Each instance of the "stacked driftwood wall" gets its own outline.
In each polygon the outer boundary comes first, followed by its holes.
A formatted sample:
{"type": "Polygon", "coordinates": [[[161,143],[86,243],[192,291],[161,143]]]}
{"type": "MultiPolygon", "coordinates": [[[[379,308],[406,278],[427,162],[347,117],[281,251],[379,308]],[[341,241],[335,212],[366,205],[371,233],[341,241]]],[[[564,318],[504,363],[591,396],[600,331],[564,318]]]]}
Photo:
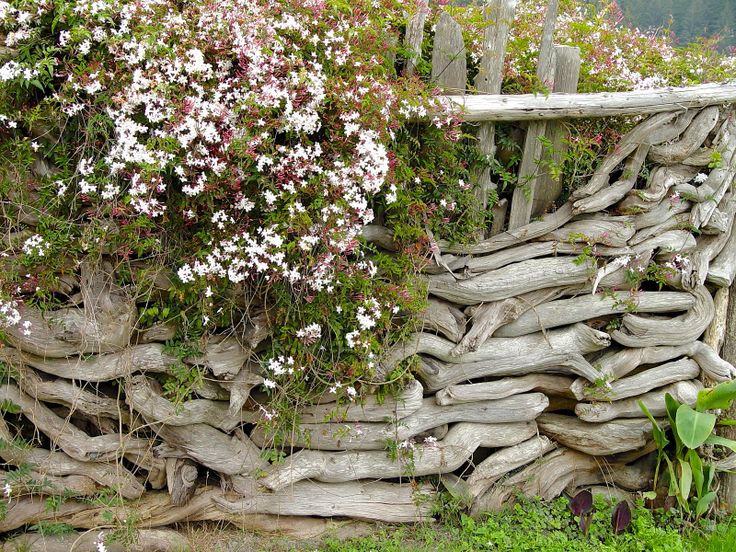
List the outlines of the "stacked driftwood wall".
{"type": "MultiPolygon", "coordinates": [[[[35,447],[16,447],[8,423],[0,421],[4,475],[14,490],[0,532],[45,520],[60,520],[85,529],[110,523],[110,513],[148,527],[195,519],[235,519],[252,514],[341,516],[401,522],[428,519],[436,488],[415,478],[439,475],[478,512],[501,506],[516,490],[549,498],[585,485],[632,491],[649,488],[653,460],[649,425],[636,402],[642,400],[656,416],[662,416],[665,392],[692,403],[704,377],[714,382],[730,379],[736,371],[714,351],[723,317],[712,293],[731,284],[736,273],[733,184],[736,167],[736,119],[730,109],[714,106],[656,114],[643,120],[619,142],[587,184],[556,210],[534,221],[471,245],[440,244],[435,263],[426,269],[430,307],[422,314],[423,330],[385,356],[378,378],[410,355],[420,355],[416,379],[400,396],[337,408],[330,401],[303,410],[301,432],[292,436],[291,453],[281,464],[264,461],[261,448],[270,446],[269,437],[255,425],[265,398],[256,391],[262,379],[251,353],[270,333],[265,319],[255,319],[244,342],[229,338],[210,341],[203,356],[184,360],[207,367],[207,383],[179,408],[165,398],[153,374],[170,371],[179,359],[164,352],[167,328],[134,331],[136,308],[106,277],[105,266],[85,266],[67,285],[80,288],[77,305],[44,314],[23,306],[20,314],[34,326],[27,336],[22,325],[7,328],[8,345],[0,349],[0,358],[14,374],[0,386],[0,399],[18,406],[14,425],[34,428],[35,447]],[[127,503],[100,503],[99,492],[105,487],[127,503]],[[76,494],[53,509],[47,496],[76,494]],[[631,284],[655,273],[659,281],[631,284]]],[[[388,229],[368,227],[365,236],[391,247],[388,229]]]]}
{"type": "MultiPolygon", "coordinates": [[[[262,378],[254,353],[271,332],[265,316],[255,316],[242,339],[210,339],[203,355],[184,360],[206,368],[206,379],[193,398],[178,406],[166,399],[154,375],[171,372],[180,359],[164,351],[170,327],[136,331],[137,305],[111,283],[109,267],[85,265],[61,278],[60,287],[75,300],[66,308],[46,313],[21,305],[20,314],[34,329],[27,335],[22,324],[7,328],[0,358],[9,371],[0,388],[5,413],[0,422],[0,483],[10,487],[0,533],[43,521],[62,521],[80,529],[127,524],[149,528],[186,520],[228,520],[241,523],[267,515],[290,516],[346,517],[397,522],[429,520],[437,484],[436,475],[477,512],[499,507],[517,491],[549,498],[582,487],[600,487],[610,493],[647,489],[651,484],[653,456],[649,424],[636,403],[641,399],[656,416],[662,416],[665,392],[691,404],[705,379],[716,382],[733,378],[735,369],[717,355],[725,314],[724,295],[715,292],[732,284],[736,268],[734,176],[736,172],[736,85],[723,85],[653,93],[504,98],[498,95],[450,98],[465,107],[467,119],[479,122],[479,145],[489,155],[494,155],[494,120],[528,121],[520,191],[494,207],[495,223],[489,235],[474,245],[439,243],[434,264],[425,270],[430,306],[421,316],[423,330],[385,355],[377,380],[410,355],[418,355],[416,378],[399,396],[342,407],[328,401],[301,411],[301,429],[288,443],[290,455],[276,464],[263,459],[271,440],[257,424],[267,398],[258,391],[262,378]],[[636,125],[603,160],[589,182],[556,208],[560,182],[540,172],[539,136],[546,135],[563,151],[560,117],[640,114],[636,125]],[[34,446],[15,446],[13,427],[21,427],[34,446]]],[[[558,92],[573,92],[578,50],[551,45],[552,28],[545,30],[539,76],[558,92]]],[[[460,75],[456,25],[445,17],[437,30],[448,29],[448,55],[436,44],[437,83],[452,90],[451,75],[460,75]]],[[[503,52],[514,1],[489,1],[494,22],[485,39],[490,52],[503,52]]],[[[499,93],[502,56],[487,55],[475,84],[480,92],[499,93]]],[[[389,250],[393,247],[390,229],[368,226],[363,236],[389,250]]],[[[485,203],[494,185],[488,172],[478,171],[479,202],[485,203]]],[[[421,45],[422,10],[408,28],[408,46],[421,45]]],[[[29,233],[7,236],[8,248],[21,243],[29,233]]],[[[50,168],[40,157],[34,169],[41,175],[50,168]]],[[[31,233],[35,216],[28,212],[23,220],[31,233]]]]}

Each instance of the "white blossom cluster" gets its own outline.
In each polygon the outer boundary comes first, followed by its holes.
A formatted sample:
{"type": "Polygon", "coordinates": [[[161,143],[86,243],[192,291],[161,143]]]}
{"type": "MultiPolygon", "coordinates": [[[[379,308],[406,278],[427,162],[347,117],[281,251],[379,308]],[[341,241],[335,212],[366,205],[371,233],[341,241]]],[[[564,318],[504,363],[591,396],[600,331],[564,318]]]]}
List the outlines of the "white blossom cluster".
{"type": "MultiPolygon", "coordinates": [[[[354,249],[362,226],[373,221],[370,197],[389,190],[389,199],[396,198],[396,185],[385,183],[390,169],[386,139],[375,128],[388,125],[391,107],[396,100],[390,86],[373,78],[367,69],[352,82],[343,83],[338,97],[323,63],[362,66],[354,57],[351,24],[336,19],[326,32],[307,11],[283,11],[275,0],[192,3],[183,10],[169,0],[76,0],[73,10],[85,32],[64,29],[58,32],[58,46],[87,57],[104,44],[116,71],[103,67],[67,75],[67,93],[57,97],[61,108],[70,117],[78,114],[101,93],[113,96],[105,110],[113,125],[113,137],[102,157],[82,156],[75,180],[56,183],[60,198],[73,186],[88,201],[117,203],[123,200],[139,215],[158,219],[166,214],[170,186],[191,198],[193,208],[183,211],[188,220],[209,220],[217,237],[202,257],[181,263],[176,273],[184,284],[216,277],[235,284],[254,278],[283,279],[308,286],[315,291],[334,288],[334,262],[354,249]],[[324,127],[323,114],[336,99],[357,105],[370,96],[381,108],[382,121],[361,122],[358,109],[346,109],[340,116],[344,149],[351,155],[327,155],[318,134],[324,127]],[[331,199],[319,210],[315,225],[300,234],[289,223],[260,227],[249,226],[247,216],[257,210],[268,212],[286,207],[295,219],[308,210],[314,194],[331,199]],[[224,182],[259,178],[259,187],[239,190],[237,199],[201,212],[210,202],[209,193],[220,190],[224,182]],[[286,245],[295,241],[302,251],[315,254],[308,268],[289,262],[286,245]],[[235,143],[256,161],[248,170],[232,164],[235,143]],[[325,58],[299,55],[305,40],[320,48],[325,58]],[[155,26],[161,29],[155,41],[147,40],[137,30],[155,26]],[[159,176],[166,172],[176,175],[174,183],[159,176]],[[284,144],[273,140],[280,135],[292,136],[284,144]],[[252,113],[264,113],[264,117],[249,119],[252,113]]],[[[33,17],[0,2],[0,19],[14,21],[17,36],[33,34],[33,17]]],[[[0,80],[33,78],[36,69],[9,62],[0,67],[0,80]]],[[[419,104],[411,108],[421,116],[427,109],[419,104]]],[[[33,251],[44,254],[40,241],[33,251]]]]}
{"type": "Polygon", "coordinates": [[[45,256],[51,246],[48,241],[38,234],[35,234],[26,239],[22,247],[22,251],[26,254],[32,256],[41,257],[45,256]]]}

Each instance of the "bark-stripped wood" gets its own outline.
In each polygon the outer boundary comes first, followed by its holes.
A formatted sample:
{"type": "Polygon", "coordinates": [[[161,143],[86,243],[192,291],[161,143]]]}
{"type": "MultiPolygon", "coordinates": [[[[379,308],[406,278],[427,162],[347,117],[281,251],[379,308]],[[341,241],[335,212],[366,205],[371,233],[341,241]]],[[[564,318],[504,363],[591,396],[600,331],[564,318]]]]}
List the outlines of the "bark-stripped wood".
{"type": "MultiPolygon", "coordinates": [[[[546,137],[546,121],[541,120],[530,122],[526,129],[525,142],[516,184],[510,206],[508,228],[513,230],[528,224],[530,220],[534,201],[541,179],[540,166],[544,154],[543,141],[546,137]]],[[[556,60],[553,45],[553,38],[558,8],[559,0],[550,0],[547,7],[540,45],[536,76],[540,84],[549,90],[554,90],[555,64],[556,60]]]]}
{"type": "Polygon", "coordinates": [[[424,27],[427,16],[429,12],[428,4],[428,0],[417,0],[416,7],[416,12],[408,23],[404,44],[411,53],[404,68],[404,74],[410,76],[416,72],[416,67],[422,53],[421,49],[424,33],[424,27]]]}
{"type": "Polygon", "coordinates": [[[265,466],[265,462],[261,457],[261,450],[240,430],[236,430],[233,435],[226,434],[206,424],[193,424],[186,426],[173,426],[153,424],[158,436],[165,442],[154,447],[154,453],[161,458],[190,458],[209,468],[226,475],[243,474],[248,474],[265,466]]]}
{"type": "MultiPolygon", "coordinates": [[[[573,93],[577,91],[581,62],[580,51],[578,47],[559,45],[554,45],[555,68],[553,92],[558,93],[573,93]]],[[[566,125],[557,121],[547,122],[546,132],[552,151],[546,151],[542,161],[542,166],[561,167],[568,148],[567,138],[569,134],[566,125]]],[[[548,210],[561,194],[563,185],[561,175],[555,178],[552,174],[545,173],[533,199],[532,215],[538,215],[548,210]]]]}
{"type": "Polygon", "coordinates": [[[437,244],[444,253],[458,253],[476,255],[491,253],[541,236],[558,228],[570,220],[573,216],[572,204],[568,202],[554,212],[544,216],[539,220],[513,230],[507,231],[472,245],[454,244],[441,240],[437,244]]]}
{"type": "Polygon", "coordinates": [[[692,359],[687,358],[667,363],[645,370],[634,375],[617,380],[602,387],[597,388],[589,386],[585,380],[579,379],[571,388],[579,400],[598,400],[615,401],[636,396],[656,388],[680,381],[695,379],[700,375],[700,366],[692,359]]]}
{"type": "MultiPolygon", "coordinates": [[[[277,493],[260,491],[243,498],[212,487],[199,489],[187,504],[179,506],[173,505],[167,492],[149,492],[132,505],[139,523],[148,527],[161,527],[179,522],[217,520],[243,524],[248,527],[248,516],[252,514],[275,514],[281,516],[319,516],[323,517],[346,516],[354,518],[398,523],[432,521],[430,502],[436,492],[429,486],[402,485],[382,482],[354,482],[328,485],[304,481],[277,493]],[[423,499],[418,505],[417,498],[423,499]]],[[[0,523],[0,533],[43,521],[63,522],[80,529],[91,529],[107,525],[106,520],[111,513],[115,519],[128,519],[132,506],[94,506],[69,499],[57,510],[48,509],[43,498],[20,499],[9,506],[7,516],[0,523]]]]}
{"type": "Polygon", "coordinates": [[[661,417],[666,414],[664,398],[665,394],[669,393],[678,401],[691,406],[695,404],[698,391],[703,387],[698,381],[681,381],[674,384],[644,394],[637,397],[608,403],[604,402],[592,403],[579,403],[574,410],[576,414],[582,421],[597,423],[601,423],[620,418],[640,418],[643,413],[638,402],[644,403],[654,417],[661,417]]]}
{"type": "Polygon", "coordinates": [[[250,411],[240,411],[235,415],[231,415],[229,409],[229,403],[222,401],[213,401],[205,399],[197,399],[186,401],[178,405],[172,403],[162,396],[160,388],[154,382],[143,375],[133,377],[126,382],[126,402],[136,411],[143,415],[149,422],[153,422],[176,426],[185,426],[204,423],[227,432],[244,423],[255,423],[259,418],[258,414],[250,411]]]}
{"type": "Polygon", "coordinates": [[[698,172],[696,169],[682,165],[675,165],[671,166],[661,166],[657,167],[652,171],[644,189],[630,193],[631,199],[636,198],[643,202],[658,203],[664,200],[672,187],[689,182],[698,172]]]}
{"type": "Polygon", "coordinates": [[[127,469],[117,463],[99,462],[86,462],[75,459],[63,452],[51,451],[33,447],[18,447],[13,444],[14,438],[4,420],[0,418],[0,436],[8,445],[0,448],[0,456],[6,463],[16,466],[29,466],[39,473],[56,477],[63,477],[73,475],[84,475],[102,486],[117,490],[125,499],[136,499],[144,493],[144,487],[127,469]]]}
{"type": "Polygon", "coordinates": [[[440,15],[435,30],[434,43],[432,53],[432,66],[431,79],[433,83],[443,90],[461,94],[465,93],[467,76],[466,63],[466,54],[461,26],[444,10],[440,15]]]}
{"type": "Polygon", "coordinates": [[[720,358],[716,352],[705,343],[697,340],[677,346],[663,347],[631,348],[612,352],[600,358],[596,362],[601,372],[601,377],[609,379],[616,379],[624,376],[644,364],[660,364],[680,357],[687,356],[695,360],[707,376],[717,381],[721,381],[736,377],[736,369],[728,362],[720,358]]]}
{"type": "Polygon", "coordinates": [[[698,189],[698,194],[706,200],[699,203],[692,209],[691,224],[697,228],[706,225],[721,200],[729,189],[736,173],[736,120],[730,120],[724,123],[725,131],[723,137],[723,145],[720,149],[721,161],[719,166],[711,170],[705,181],[698,189]]]}
{"type": "Polygon", "coordinates": [[[718,289],[714,297],[715,317],[707,329],[703,337],[703,343],[711,348],[715,351],[720,351],[723,346],[726,336],[728,321],[729,287],[723,287],[718,289]]]}
{"type": "Polygon", "coordinates": [[[431,521],[431,500],[437,493],[431,486],[387,483],[378,481],[368,481],[325,484],[312,481],[300,481],[281,491],[273,492],[261,491],[250,493],[243,499],[215,495],[212,500],[218,508],[235,516],[254,513],[265,513],[281,515],[317,516],[325,517],[348,516],[353,518],[396,523],[431,521]]]}
{"type": "Polygon", "coordinates": [[[549,500],[560,495],[564,490],[592,484],[611,483],[632,490],[639,490],[650,486],[652,474],[651,467],[643,463],[628,465],[604,462],[597,458],[572,450],[563,448],[550,453],[500,484],[496,485],[475,501],[471,510],[471,514],[477,515],[483,512],[498,510],[512,498],[513,494],[519,492],[528,496],[537,496],[545,500],[549,500]]]}
{"type": "Polygon", "coordinates": [[[673,318],[663,319],[645,318],[637,315],[629,314],[624,315],[621,329],[611,332],[611,338],[622,345],[630,347],[647,347],[651,346],[676,345],[698,339],[709,325],[715,314],[713,299],[708,290],[702,285],[692,291],[696,303],[687,313],[673,318]]]}
{"type": "Polygon", "coordinates": [[[387,250],[394,252],[399,250],[399,246],[394,240],[392,231],[384,226],[370,224],[363,227],[359,235],[369,243],[374,243],[387,250]]]}
{"type": "Polygon", "coordinates": [[[207,342],[203,348],[204,350],[201,356],[191,357],[186,358],[185,362],[193,365],[204,366],[217,378],[229,380],[234,378],[246,364],[252,352],[249,348],[244,346],[234,337],[226,337],[216,336],[207,342]]]}
{"type": "Polygon", "coordinates": [[[79,534],[74,532],[62,535],[53,535],[41,533],[25,533],[14,538],[7,543],[4,552],[100,552],[99,542],[106,542],[105,549],[110,552],[156,552],[164,550],[175,550],[181,552],[190,551],[189,541],[185,535],[173,529],[130,529],[131,542],[123,546],[120,542],[115,542],[115,531],[111,529],[102,529],[98,531],[87,531],[79,534]]]}
{"type": "Polygon", "coordinates": [[[438,405],[447,405],[467,403],[492,399],[499,399],[532,391],[538,391],[547,395],[573,397],[569,389],[573,382],[571,377],[540,374],[529,374],[529,375],[474,384],[458,385],[452,385],[438,391],[435,396],[436,401],[438,405]]]}
{"type": "Polygon", "coordinates": [[[630,223],[589,219],[583,219],[571,222],[548,234],[542,236],[539,240],[548,241],[559,241],[573,243],[602,244],[611,247],[625,247],[628,241],[636,231],[630,223]]]}
{"type": "Polygon", "coordinates": [[[319,423],[329,419],[333,421],[351,421],[372,422],[383,421],[388,418],[402,419],[411,414],[421,407],[423,398],[423,386],[417,381],[412,381],[398,397],[386,397],[380,401],[374,396],[368,396],[362,404],[339,405],[335,403],[329,403],[312,406],[303,409],[300,413],[300,420],[304,423],[319,423]]]}
{"type": "Polygon", "coordinates": [[[603,210],[614,204],[622,198],[635,186],[649,149],[649,144],[645,143],[638,147],[627,161],[620,179],[615,182],[611,185],[592,195],[578,200],[574,202],[574,211],[576,214],[581,213],[589,213],[603,210]]]}
{"type": "Polygon", "coordinates": [[[651,436],[652,428],[647,418],[636,419],[616,420],[604,423],[588,423],[573,416],[545,413],[536,420],[542,434],[567,447],[594,456],[607,456],[638,449],[644,447],[651,436]]]}
{"type": "Polygon", "coordinates": [[[466,481],[470,495],[474,499],[489,489],[500,477],[539,458],[555,448],[555,444],[544,436],[533,436],[532,438],[513,446],[495,452],[479,464],[475,468],[466,481]]]}
{"type": "MultiPolygon", "coordinates": [[[[67,496],[71,494],[81,497],[95,495],[98,491],[97,484],[89,477],[82,475],[53,476],[32,471],[24,471],[21,479],[16,478],[17,472],[10,474],[4,470],[0,470],[0,485],[9,485],[17,497],[40,492],[46,496],[67,496]]],[[[14,498],[11,494],[10,501],[14,498]]]]}
{"type": "MultiPolygon", "coordinates": [[[[729,236],[719,253],[708,267],[706,281],[719,287],[724,288],[730,287],[733,282],[736,275],[736,232],[731,231],[729,236]]],[[[733,219],[733,213],[729,216],[733,219]]]]}
{"type": "Polygon", "coordinates": [[[120,434],[108,434],[92,437],[57,415],[50,409],[21,391],[15,384],[0,385],[0,400],[7,400],[19,406],[22,412],[37,429],[45,434],[56,444],[71,457],[81,461],[110,461],[121,457],[127,451],[141,451],[151,446],[148,440],[120,434]]]}
{"type": "Polygon", "coordinates": [[[165,373],[169,371],[170,366],[178,362],[177,358],[164,352],[164,345],[156,343],[132,346],[118,353],[101,354],[85,359],[79,357],[71,358],[45,358],[28,354],[21,354],[18,350],[8,348],[0,349],[0,359],[11,364],[22,362],[43,372],[67,379],[80,380],[91,382],[103,382],[126,376],[138,371],[150,373],[165,373]]]}
{"type": "Polygon", "coordinates": [[[508,299],[484,304],[469,308],[473,324],[471,328],[462,339],[449,353],[454,356],[460,356],[468,352],[477,351],[481,344],[485,342],[500,327],[511,322],[529,310],[544,302],[560,296],[567,288],[550,288],[543,290],[532,292],[508,299]]]}
{"type": "Polygon", "coordinates": [[[585,263],[576,263],[572,257],[553,258],[533,259],[512,264],[496,270],[486,272],[467,280],[458,281],[451,276],[428,276],[429,290],[434,295],[459,304],[472,305],[487,301],[497,301],[541,289],[585,283],[589,276],[589,266],[585,263]]]}
{"type": "Polygon", "coordinates": [[[536,332],[545,329],[549,329],[611,314],[631,312],[664,313],[686,311],[695,305],[695,299],[691,294],[679,292],[614,292],[610,295],[585,295],[569,299],[562,299],[542,304],[526,312],[516,320],[498,329],[495,333],[495,337],[514,337],[536,332]]]}
{"type": "Polygon", "coordinates": [[[668,165],[680,163],[698,150],[715,126],[719,118],[719,106],[710,106],[700,111],[685,131],[680,139],[671,143],[663,145],[653,146],[649,154],[649,158],[651,162],[663,165],[668,165]]]}
{"type": "Polygon", "coordinates": [[[593,381],[597,378],[597,372],[581,355],[605,349],[610,343],[608,335],[581,324],[577,324],[566,328],[554,330],[545,334],[539,333],[512,339],[504,338],[490,338],[476,351],[456,357],[450,354],[449,342],[431,334],[417,334],[408,341],[397,346],[387,354],[379,377],[391,371],[396,363],[413,354],[427,354],[445,362],[455,364],[446,366],[422,362],[419,372],[424,381],[426,390],[434,391],[448,385],[479,377],[490,376],[513,376],[541,372],[576,373],[593,381]]]}
{"type": "Polygon", "coordinates": [[[428,390],[434,391],[447,386],[483,377],[500,377],[504,376],[513,377],[538,373],[573,375],[581,376],[592,382],[599,378],[599,372],[582,355],[575,353],[561,353],[547,350],[531,357],[525,357],[505,358],[495,362],[491,361],[483,361],[448,365],[426,358],[421,359],[418,372],[426,384],[428,390]]]}
{"type": "MultiPolygon", "coordinates": [[[[489,0],[486,4],[484,10],[484,18],[487,24],[484,31],[483,52],[474,83],[478,92],[490,94],[500,94],[503,77],[503,66],[510,27],[514,17],[517,0],[489,0]]],[[[495,141],[495,126],[491,123],[482,123],[478,130],[478,150],[489,159],[493,159],[496,150],[495,141]]],[[[476,194],[483,208],[487,208],[488,200],[488,193],[497,187],[491,180],[490,169],[486,167],[478,171],[476,194]]]]}
{"type": "Polygon", "coordinates": [[[623,137],[612,151],[602,162],[586,185],[574,191],[572,197],[577,200],[589,197],[603,189],[609,182],[611,172],[625,159],[633,152],[643,144],[651,144],[650,140],[652,135],[673,121],[676,115],[673,111],[655,115],[638,125],[623,137]]]}
{"type": "Polygon", "coordinates": [[[698,86],[624,92],[612,92],[577,94],[528,94],[508,96],[500,95],[447,96],[448,100],[455,105],[467,122],[495,121],[521,121],[572,118],[611,117],[629,115],[653,114],[667,112],[679,112],[690,109],[736,102],[736,83],[712,83],[698,86]]]}
{"type": "Polygon", "coordinates": [[[106,396],[95,389],[94,385],[89,385],[89,389],[82,388],[74,381],[69,381],[62,379],[44,380],[35,370],[20,364],[13,367],[18,373],[18,385],[23,392],[40,401],[62,405],[68,407],[72,412],[80,411],[91,416],[105,416],[116,419],[121,418],[124,422],[129,418],[128,413],[120,401],[106,396]]]}
{"type": "MultiPolygon", "coordinates": [[[[327,450],[385,450],[388,441],[397,443],[414,439],[419,435],[433,430],[446,424],[462,422],[505,424],[519,432],[536,431],[536,426],[530,422],[545,410],[549,403],[548,399],[540,393],[518,395],[496,400],[486,400],[470,403],[445,406],[438,406],[433,398],[425,399],[422,407],[413,414],[400,420],[394,420],[387,423],[368,422],[342,423],[305,423],[300,425],[301,430],[286,437],[287,444],[291,446],[327,450]]],[[[274,440],[261,428],[256,428],[251,434],[251,440],[259,446],[266,446],[274,440]]]]}
{"type": "Polygon", "coordinates": [[[198,473],[197,467],[195,463],[188,459],[176,458],[166,458],[166,468],[167,486],[171,499],[172,504],[177,505],[181,505],[185,504],[191,499],[195,492],[198,473]]]}
{"type": "Polygon", "coordinates": [[[461,310],[449,303],[430,298],[429,303],[427,308],[417,313],[416,317],[420,324],[423,331],[431,331],[440,333],[450,340],[456,343],[464,336],[467,319],[461,310]]]}
{"type": "Polygon", "coordinates": [[[310,479],[325,482],[343,482],[362,479],[396,478],[409,475],[418,476],[452,472],[465,462],[479,446],[492,448],[512,446],[531,436],[508,430],[506,425],[467,423],[456,424],[442,441],[412,445],[397,443],[397,451],[393,459],[382,451],[338,452],[332,453],[308,450],[298,452],[286,459],[283,465],[274,466],[269,470],[269,475],[259,481],[266,487],[273,490],[285,489],[299,480],[310,479]]]}

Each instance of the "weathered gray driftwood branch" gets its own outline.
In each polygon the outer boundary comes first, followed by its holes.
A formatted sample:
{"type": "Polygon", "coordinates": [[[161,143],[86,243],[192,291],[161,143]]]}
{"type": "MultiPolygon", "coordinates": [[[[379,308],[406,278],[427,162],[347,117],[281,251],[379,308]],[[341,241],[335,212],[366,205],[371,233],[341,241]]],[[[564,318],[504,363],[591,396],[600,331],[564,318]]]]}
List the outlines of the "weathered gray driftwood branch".
{"type": "Polygon", "coordinates": [[[516,121],[584,117],[604,117],[669,112],[678,112],[689,109],[736,102],[736,83],[722,83],[679,88],[625,92],[613,92],[586,94],[515,95],[511,96],[497,95],[447,96],[448,100],[461,111],[465,120],[470,122],[481,121],[516,121]]]}

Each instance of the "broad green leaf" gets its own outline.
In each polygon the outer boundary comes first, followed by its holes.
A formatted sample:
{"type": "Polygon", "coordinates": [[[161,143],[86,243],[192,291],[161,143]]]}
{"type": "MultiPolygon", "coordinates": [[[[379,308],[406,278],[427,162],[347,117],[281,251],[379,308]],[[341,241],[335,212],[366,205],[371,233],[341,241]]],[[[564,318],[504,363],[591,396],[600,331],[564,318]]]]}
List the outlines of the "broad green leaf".
{"type": "Polygon", "coordinates": [[[731,381],[718,384],[712,388],[704,389],[699,392],[696,403],[696,410],[701,411],[716,409],[728,409],[733,401],[736,397],[736,381],[731,381]]]}
{"type": "Polygon", "coordinates": [[[678,453],[678,456],[683,447],[682,442],[677,430],[676,421],[676,413],[682,403],[678,402],[671,394],[667,393],[665,395],[665,401],[666,411],[675,441],[677,455],[678,453]]]}
{"type": "Polygon", "coordinates": [[[696,495],[701,498],[705,493],[703,486],[705,478],[703,471],[703,464],[701,459],[697,452],[693,450],[688,450],[687,459],[691,468],[693,481],[695,484],[696,495]]]}
{"type": "Polygon", "coordinates": [[[723,437],[715,435],[710,435],[705,442],[706,444],[717,445],[723,446],[728,448],[735,452],[736,452],[736,441],[723,437]]]}
{"type": "Polygon", "coordinates": [[[696,515],[699,516],[703,515],[708,509],[709,507],[717,497],[717,495],[715,492],[711,491],[698,500],[696,507],[696,515]]]}
{"type": "Polygon", "coordinates": [[[718,427],[719,426],[735,426],[736,424],[736,419],[722,419],[717,422],[718,427]]]}
{"type": "Polygon", "coordinates": [[[694,449],[702,445],[711,434],[716,422],[716,416],[713,414],[695,411],[690,406],[683,404],[678,409],[676,415],[676,430],[679,437],[683,444],[690,449],[694,449]]]}
{"type": "Polygon", "coordinates": [[[680,492],[684,501],[687,501],[689,497],[692,483],[692,472],[690,464],[680,458],[679,462],[680,466],[680,480],[679,484],[680,492]]]}
{"type": "Polygon", "coordinates": [[[657,497],[657,493],[654,491],[648,491],[641,494],[644,499],[651,500],[655,500],[657,497]]]}
{"type": "Polygon", "coordinates": [[[669,444],[669,440],[667,439],[665,431],[661,428],[656,420],[642,401],[638,401],[638,403],[640,408],[647,417],[652,425],[653,434],[653,438],[657,448],[661,451],[669,444]]]}
{"type": "Polygon", "coordinates": [[[670,393],[665,393],[665,400],[666,412],[671,424],[674,424],[677,410],[682,403],[676,400],[670,393]]]}

